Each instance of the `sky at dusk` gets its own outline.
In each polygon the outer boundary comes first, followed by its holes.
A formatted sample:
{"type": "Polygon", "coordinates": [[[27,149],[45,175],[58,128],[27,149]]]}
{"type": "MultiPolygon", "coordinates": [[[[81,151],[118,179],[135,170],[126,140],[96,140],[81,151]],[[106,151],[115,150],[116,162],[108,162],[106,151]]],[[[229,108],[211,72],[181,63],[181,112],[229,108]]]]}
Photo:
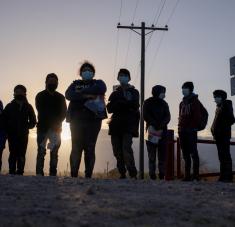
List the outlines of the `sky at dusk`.
{"type": "Polygon", "coordinates": [[[44,88],[45,78],[48,73],[55,72],[59,77],[59,91],[64,93],[69,84],[78,77],[77,71],[81,63],[85,60],[91,61],[96,66],[96,78],[102,78],[108,86],[107,98],[111,92],[113,84],[117,83],[116,78],[119,67],[127,67],[131,72],[132,82],[139,90],[140,70],[140,36],[129,30],[118,30],[116,26],[119,21],[123,25],[135,24],[139,26],[143,20],[148,27],[157,21],[156,26],[163,27],[168,23],[169,31],[165,32],[159,31],[154,32],[152,36],[146,36],[146,77],[146,98],[150,96],[152,85],[161,84],[167,87],[166,100],[169,104],[172,116],[170,127],[175,128],[177,124],[178,112],[178,105],[182,97],[181,92],[181,86],[184,81],[189,80],[193,81],[195,85],[195,92],[206,107],[210,115],[208,128],[214,116],[215,106],[212,95],[213,90],[220,88],[227,91],[231,100],[230,93],[229,58],[235,55],[235,31],[234,26],[235,16],[234,12],[235,6],[234,0],[119,0],[13,0],[0,0],[0,26],[1,30],[0,43],[0,98],[6,104],[11,100],[14,86],[19,83],[24,84],[28,89],[28,99],[34,106],[34,96],[44,88]]]}

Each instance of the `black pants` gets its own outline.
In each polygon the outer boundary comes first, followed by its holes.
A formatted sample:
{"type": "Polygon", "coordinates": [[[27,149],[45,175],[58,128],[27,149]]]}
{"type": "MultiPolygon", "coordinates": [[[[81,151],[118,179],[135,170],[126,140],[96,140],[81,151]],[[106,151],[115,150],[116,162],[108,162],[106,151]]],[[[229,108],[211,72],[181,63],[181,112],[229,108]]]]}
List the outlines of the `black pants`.
{"type": "Polygon", "coordinates": [[[9,151],[10,151],[9,158],[9,173],[12,174],[16,174],[23,175],[24,171],[25,161],[25,156],[27,148],[28,142],[28,134],[26,135],[17,135],[19,136],[13,135],[8,135],[9,151]]]}
{"type": "Polygon", "coordinates": [[[232,161],[230,151],[230,140],[231,139],[227,138],[220,137],[216,139],[216,144],[218,152],[218,155],[220,163],[220,180],[226,180],[230,181],[233,179],[232,168],[232,161]]]}
{"type": "Polygon", "coordinates": [[[131,177],[136,177],[137,175],[137,171],[135,166],[135,162],[132,147],[132,143],[133,136],[130,134],[124,134],[122,135],[111,135],[111,141],[113,149],[114,156],[116,157],[117,163],[117,167],[121,176],[125,176],[126,172],[126,167],[130,176],[131,177]]]}
{"type": "Polygon", "coordinates": [[[70,125],[71,130],[72,142],[72,149],[70,157],[71,175],[73,177],[77,177],[82,155],[83,150],[84,150],[85,172],[85,176],[86,178],[90,178],[92,177],[95,161],[95,148],[97,140],[98,135],[101,128],[101,125],[102,121],[100,120],[94,120],[88,121],[90,120],[79,121],[73,120],[70,125]]]}
{"type": "Polygon", "coordinates": [[[0,171],[1,173],[2,162],[2,158],[3,150],[5,149],[6,137],[6,133],[0,130],[0,171]]]}
{"type": "Polygon", "coordinates": [[[159,179],[164,179],[165,174],[166,162],[167,143],[167,138],[165,135],[159,142],[158,144],[154,144],[148,141],[146,141],[147,148],[149,161],[149,175],[151,179],[156,179],[156,154],[158,151],[158,165],[159,175],[159,179]]]}
{"type": "Polygon", "coordinates": [[[197,147],[197,132],[195,131],[189,131],[185,132],[181,132],[179,133],[180,145],[182,150],[183,156],[185,163],[185,177],[189,178],[191,174],[191,159],[192,157],[193,165],[193,177],[196,178],[199,176],[199,157],[197,147]]]}

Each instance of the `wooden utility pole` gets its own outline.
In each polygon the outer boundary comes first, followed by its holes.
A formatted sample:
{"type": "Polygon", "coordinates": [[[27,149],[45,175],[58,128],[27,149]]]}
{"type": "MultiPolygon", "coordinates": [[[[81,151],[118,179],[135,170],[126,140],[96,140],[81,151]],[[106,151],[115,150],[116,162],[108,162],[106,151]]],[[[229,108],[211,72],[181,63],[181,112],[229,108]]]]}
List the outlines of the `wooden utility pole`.
{"type": "Polygon", "coordinates": [[[140,110],[141,114],[140,123],[140,135],[139,154],[139,178],[142,179],[144,178],[144,129],[143,110],[143,106],[145,95],[145,36],[151,33],[156,30],[168,31],[168,27],[167,25],[163,28],[156,27],[153,25],[150,27],[145,27],[145,22],[141,22],[141,27],[137,26],[134,26],[134,24],[131,24],[131,26],[121,26],[119,22],[117,28],[128,29],[130,29],[140,35],[141,35],[141,79],[140,84],[141,90],[140,94],[141,98],[140,104],[141,106],[140,110]],[[137,30],[141,30],[141,32],[135,31],[137,30]],[[144,31],[148,31],[147,33],[144,31]]]}

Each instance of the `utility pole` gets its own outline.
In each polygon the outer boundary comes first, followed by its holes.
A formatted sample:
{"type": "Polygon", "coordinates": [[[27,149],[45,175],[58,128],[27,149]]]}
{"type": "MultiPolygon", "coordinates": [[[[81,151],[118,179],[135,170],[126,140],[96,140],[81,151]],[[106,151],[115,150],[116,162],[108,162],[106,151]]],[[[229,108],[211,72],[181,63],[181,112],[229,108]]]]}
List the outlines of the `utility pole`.
{"type": "Polygon", "coordinates": [[[141,35],[141,77],[140,86],[141,90],[140,94],[141,98],[140,105],[140,113],[141,111],[140,120],[140,135],[139,154],[139,178],[142,179],[144,178],[144,129],[143,110],[143,106],[145,95],[145,36],[151,33],[156,30],[168,31],[168,27],[167,25],[163,28],[156,27],[153,25],[150,27],[145,27],[145,22],[141,22],[141,27],[137,26],[134,26],[133,22],[130,26],[121,26],[119,22],[117,28],[128,29],[130,29],[140,35],[141,35]],[[141,30],[141,32],[135,31],[137,30],[141,30]],[[145,32],[147,29],[147,33],[145,32]]]}

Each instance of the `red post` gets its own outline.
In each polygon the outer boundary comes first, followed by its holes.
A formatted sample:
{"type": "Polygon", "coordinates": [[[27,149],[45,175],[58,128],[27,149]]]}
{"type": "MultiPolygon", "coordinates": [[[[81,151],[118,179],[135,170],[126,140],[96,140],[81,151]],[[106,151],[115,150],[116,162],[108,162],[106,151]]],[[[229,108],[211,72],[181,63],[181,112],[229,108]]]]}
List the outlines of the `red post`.
{"type": "Polygon", "coordinates": [[[166,169],[165,180],[173,180],[174,178],[174,130],[168,130],[167,135],[167,146],[166,163],[166,169]]]}

